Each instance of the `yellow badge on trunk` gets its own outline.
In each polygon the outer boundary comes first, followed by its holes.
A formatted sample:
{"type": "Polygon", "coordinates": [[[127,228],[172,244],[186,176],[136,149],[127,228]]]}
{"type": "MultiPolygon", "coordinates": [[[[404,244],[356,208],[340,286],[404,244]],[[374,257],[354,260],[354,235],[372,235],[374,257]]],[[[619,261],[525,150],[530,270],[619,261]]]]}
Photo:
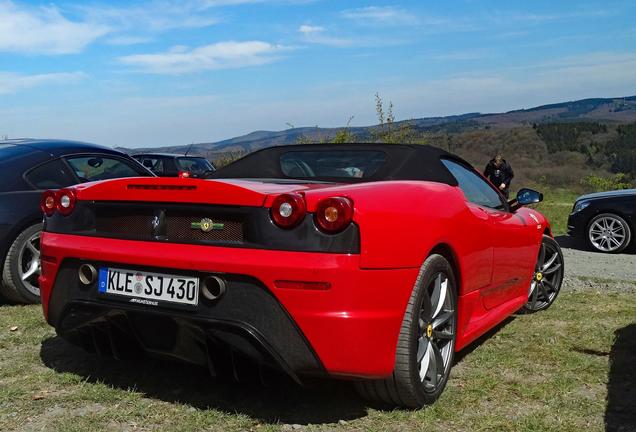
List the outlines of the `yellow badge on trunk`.
{"type": "Polygon", "coordinates": [[[208,218],[204,218],[199,222],[191,222],[191,229],[199,229],[204,232],[209,232],[213,230],[224,230],[224,223],[216,223],[212,220],[208,218]]]}

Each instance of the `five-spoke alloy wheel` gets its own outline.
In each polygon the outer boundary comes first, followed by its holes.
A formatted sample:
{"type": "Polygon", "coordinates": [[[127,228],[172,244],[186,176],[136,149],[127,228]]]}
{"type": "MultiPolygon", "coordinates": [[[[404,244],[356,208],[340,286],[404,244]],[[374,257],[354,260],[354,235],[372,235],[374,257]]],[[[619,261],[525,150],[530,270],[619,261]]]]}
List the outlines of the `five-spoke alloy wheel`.
{"type": "Polygon", "coordinates": [[[533,276],[528,293],[528,302],[523,306],[522,311],[528,313],[535,312],[546,309],[554,302],[560,290],[564,274],[564,259],[559,245],[554,239],[546,235],[544,235],[540,248],[533,276]]]}
{"type": "Polygon", "coordinates": [[[618,253],[625,249],[629,244],[631,240],[631,231],[627,222],[621,217],[615,214],[609,213],[603,213],[593,218],[590,222],[587,229],[587,238],[591,246],[597,251],[609,253],[618,253]]]}
{"type": "Polygon", "coordinates": [[[440,271],[429,285],[428,292],[424,297],[420,311],[418,323],[418,343],[416,359],[419,370],[419,376],[426,392],[432,393],[436,391],[440,383],[445,377],[450,365],[449,360],[452,355],[453,342],[455,333],[455,309],[448,286],[449,282],[448,276],[440,271]]]}
{"type": "Polygon", "coordinates": [[[427,258],[421,268],[404,317],[397,346],[394,372],[390,377],[382,380],[370,380],[357,383],[356,388],[363,397],[385,403],[413,408],[418,408],[434,402],[441,394],[448,379],[453,360],[456,336],[457,316],[457,296],[454,272],[448,261],[442,255],[434,254],[427,258]]]}
{"type": "Polygon", "coordinates": [[[29,227],[22,231],[14,241],[11,246],[7,254],[2,271],[2,294],[9,299],[16,302],[25,303],[38,303],[40,292],[38,282],[38,278],[41,272],[40,261],[40,246],[41,224],[37,224],[29,227]]]}

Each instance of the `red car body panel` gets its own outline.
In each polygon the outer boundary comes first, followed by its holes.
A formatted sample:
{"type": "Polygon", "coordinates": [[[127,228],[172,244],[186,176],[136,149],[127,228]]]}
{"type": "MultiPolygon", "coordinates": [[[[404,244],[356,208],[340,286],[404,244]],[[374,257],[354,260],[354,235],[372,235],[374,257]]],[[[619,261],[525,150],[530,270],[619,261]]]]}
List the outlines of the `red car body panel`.
{"type": "Polygon", "coordinates": [[[398,332],[414,280],[419,269],[360,270],[358,255],[345,255],[291,252],[138,242],[77,236],[43,233],[42,241],[43,271],[40,280],[42,302],[46,314],[58,264],[66,257],[80,257],[87,260],[98,260],[179,269],[247,274],[261,280],[289,313],[308,339],[328,372],[334,375],[384,376],[392,371],[398,332]],[[332,284],[329,290],[276,289],[273,281],[280,280],[327,281],[332,284]],[[376,350],[380,343],[387,350],[376,350]],[[389,293],[386,287],[395,287],[389,293]]]}
{"type": "Polygon", "coordinates": [[[359,231],[359,253],[308,252],[132,240],[44,231],[41,238],[42,273],[40,283],[43,310],[47,318],[62,264],[71,259],[165,269],[167,273],[173,270],[245,275],[258,280],[284,309],[302,334],[329,376],[379,378],[389,376],[394,368],[397,341],[409,298],[422,264],[431,253],[442,253],[453,263],[458,284],[458,312],[456,350],[460,350],[520,308],[528,299],[528,291],[543,234],[551,232],[547,220],[535,210],[522,208],[513,212],[482,207],[468,202],[459,187],[433,181],[377,181],[352,184],[314,183],[279,183],[254,180],[214,180],[159,178],[135,178],[83,184],[73,188],[79,202],[181,203],[189,205],[217,205],[267,209],[279,194],[296,193],[303,196],[308,213],[315,212],[319,201],[331,197],[347,197],[353,204],[353,222],[359,231]],[[277,287],[276,281],[329,282],[329,289],[294,289],[277,287]]]}

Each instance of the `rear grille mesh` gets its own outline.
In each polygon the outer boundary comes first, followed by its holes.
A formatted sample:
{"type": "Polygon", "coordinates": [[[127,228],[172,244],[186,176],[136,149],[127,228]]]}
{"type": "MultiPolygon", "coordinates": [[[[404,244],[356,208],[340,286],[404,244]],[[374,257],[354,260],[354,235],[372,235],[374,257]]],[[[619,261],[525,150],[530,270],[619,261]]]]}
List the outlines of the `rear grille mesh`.
{"type": "Polygon", "coordinates": [[[150,240],[152,237],[152,213],[147,214],[139,213],[125,213],[121,212],[117,213],[110,211],[98,212],[95,219],[95,227],[97,232],[118,235],[143,240],[150,240]]]}
{"type": "Polygon", "coordinates": [[[201,242],[244,243],[244,217],[239,215],[220,214],[212,209],[168,209],[145,207],[147,208],[134,208],[135,206],[110,205],[98,204],[95,208],[95,229],[97,233],[111,237],[141,240],[159,240],[171,242],[201,242]],[[208,219],[213,223],[215,228],[206,232],[199,226],[203,221],[208,219]],[[159,228],[155,225],[161,220],[159,228]]]}

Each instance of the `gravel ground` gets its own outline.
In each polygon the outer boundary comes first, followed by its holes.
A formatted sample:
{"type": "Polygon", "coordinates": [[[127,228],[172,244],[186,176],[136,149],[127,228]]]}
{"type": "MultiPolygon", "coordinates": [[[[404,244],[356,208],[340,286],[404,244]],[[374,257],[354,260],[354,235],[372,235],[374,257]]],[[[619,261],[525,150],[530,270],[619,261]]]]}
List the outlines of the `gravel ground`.
{"type": "Polygon", "coordinates": [[[563,289],[571,291],[596,289],[601,290],[624,291],[636,291],[636,253],[633,246],[625,253],[619,254],[608,254],[589,251],[571,238],[566,236],[556,238],[561,245],[565,261],[565,276],[563,289]]]}

